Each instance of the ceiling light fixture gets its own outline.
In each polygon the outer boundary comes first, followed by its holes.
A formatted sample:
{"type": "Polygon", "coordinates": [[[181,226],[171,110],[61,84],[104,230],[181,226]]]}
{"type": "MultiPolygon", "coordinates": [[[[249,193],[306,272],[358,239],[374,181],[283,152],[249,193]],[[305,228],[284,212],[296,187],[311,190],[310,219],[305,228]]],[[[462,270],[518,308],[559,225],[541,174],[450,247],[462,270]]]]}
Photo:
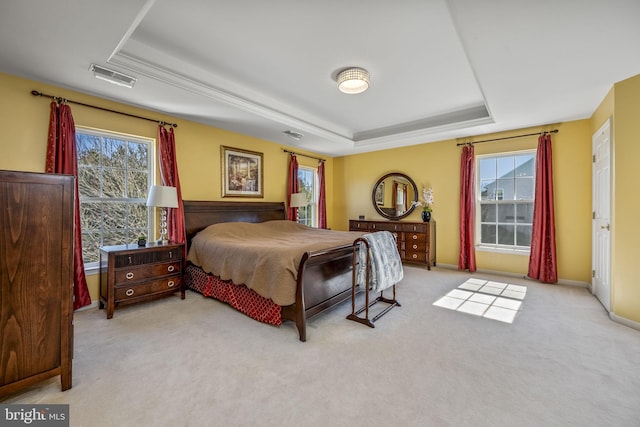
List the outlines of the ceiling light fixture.
{"type": "Polygon", "coordinates": [[[93,72],[95,77],[102,80],[121,86],[129,88],[133,88],[137,80],[136,78],[118,72],[114,70],[111,70],[91,63],[89,70],[93,72]]]}
{"type": "Polygon", "coordinates": [[[362,68],[356,67],[352,67],[342,70],[337,76],[337,83],[340,91],[347,94],[358,94],[363,92],[368,89],[370,80],[369,79],[369,72],[362,68]]]}

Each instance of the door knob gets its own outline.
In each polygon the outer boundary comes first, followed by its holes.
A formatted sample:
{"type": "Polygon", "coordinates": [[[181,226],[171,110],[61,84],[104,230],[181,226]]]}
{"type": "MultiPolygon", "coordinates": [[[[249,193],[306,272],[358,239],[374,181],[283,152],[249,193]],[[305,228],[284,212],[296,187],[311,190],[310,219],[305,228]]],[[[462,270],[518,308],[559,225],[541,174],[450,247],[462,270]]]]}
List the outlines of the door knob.
{"type": "Polygon", "coordinates": [[[603,229],[610,230],[610,226],[608,223],[606,226],[602,226],[599,228],[603,229]]]}

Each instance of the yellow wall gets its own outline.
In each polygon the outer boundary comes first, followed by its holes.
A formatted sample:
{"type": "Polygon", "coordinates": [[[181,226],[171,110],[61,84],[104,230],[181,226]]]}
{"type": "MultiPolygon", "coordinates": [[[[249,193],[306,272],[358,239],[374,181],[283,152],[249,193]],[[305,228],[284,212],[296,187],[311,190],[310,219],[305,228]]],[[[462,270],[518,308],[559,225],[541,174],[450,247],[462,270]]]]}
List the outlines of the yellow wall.
{"type": "MultiPolygon", "coordinates": [[[[456,145],[460,141],[448,140],[444,141],[349,156],[336,159],[335,165],[340,177],[336,177],[334,188],[334,199],[336,203],[336,225],[342,229],[348,228],[348,220],[363,215],[368,219],[382,219],[373,208],[371,200],[372,187],[380,176],[392,171],[400,171],[413,178],[419,188],[431,186],[434,192],[433,218],[436,222],[437,262],[457,266],[459,246],[458,242],[459,224],[459,167],[461,148],[456,145]]],[[[560,133],[552,135],[558,266],[559,279],[586,283],[590,281],[591,261],[591,234],[590,227],[591,215],[591,129],[589,120],[581,120],[546,127],[525,129],[497,134],[482,135],[475,140],[497,138],[537,132],[557,128],[560,133]]],[[[500,271],[525,275],[528,269],[528,256],[476,251],[478,269],[500,271]]],[[[476,144],[475,155],[530,149],[536,149],[537,137],[527,137],[495,142],[476,144]]],[[[406,220],[420,221],[420,213],[417,209],[406,220]]]]}
{"type": "MultiPolygon", "coordinates": [[[[616,214],[613,237],[615,255],[612,285],[614,289],[613,308],[618,315],[640,322],[640,288],[633,276],[638,231],[633,222],[634,213],[639,211],[638,198],[625,196],[635,193],[635,159],[639,158],[640,144],[635,136],[640,134],[640,76],[617,84],[604,100],[591,119],[480,136],[474,139],[488,139],[557,128],[561,131],[553,136],[553,145],[556,209],[557,244],[560,280],[590,282],[591,260],[591,136],[607,117],[614,115],[614,210],[616,214]]],[[[115,110],[178,123],[176,144],[183,198],[194,200],[221,200],[220,145],[227,145],[264,153],[265,201],[285,200],[288,157],[281,149],[297,149],[148,111],[0,73],[0,115],[4,120],[4,134],[0,142],[0,169],[43,172],[50,101],[29,94],[33,89],[115,110]]],[[[379,177],[391,171],[399,171],[411,176],[419,187],[430,186],[434,189],[433,217],[437,225],[437,262],[457,266],[458,240],[459,147],[453,139],[432,143],[337,158],[327,158],[327,213],[331,229],[347,230],[349,219],[364,215],[369,219],[380,219],[371,203],[372,186],[379,177]]],[[[75,121],[79,125],[153,138],[158,134],[154,123],[80,106],[72,105],[75,121]]],[[[526,275],[527,256],[477,252],[478,268],[526,275]]],[[[535,148],[536,137],[530,137],[476,145],[476,155],[535,148]]],[[[88,276],[92,299],[97,300],[97,276],[88,276]]],[[[317,161],[300,156],[301,165],[316,167],[317,161]]],[[[419,212],[415,211],[407,220],[420,221],[419,212]]]]}
{"type": "Polygon", "coordinates": [[[637,264],[640,253],[640,230],[636,217],[640,209],[638,162],[640,158],[640,75],[614,84],[614,112],[613,116],[614,150],[613,162],[612,241],[612,311],[617,315],[640,323],[640,283],[637,278],[637,264]]]}
{"type": "MultiPolygon", "coordinates": [[[[48,85],[0,73],[0,116],[3,120],[3,135],[0,139],[0,169],[39,172],[44,172],[49,115],[49,99],[30,95],[33,90],[101,107],[179,124],[175,130],[177,158],[184,200],[222,200],[221,187],[220,146],[224,145],[261,152],[264,156],[264,199],[227,199],[240,200],[284,201],[286,197],[286,182],[288,167],[288,155],[282,148],[304,153],[305,151],[263,140],[140,109],[48,85]]],[[[89,127],[157,139],[157,123],[72,104],[75,125],[89,127]]],[[[92,300],[98,300],[98,275],[89,275],[87,279],[92,300]]],[[[326,185],[329,190],[333,184],[333,159],[326,158],[326,185]]],[[[328,226],[333,228],[332,191],[327,191],[327,207],[328,226]]],[[[298,160],[301,165],[317,167],[317,161],[299,155],[298,160]]]]}

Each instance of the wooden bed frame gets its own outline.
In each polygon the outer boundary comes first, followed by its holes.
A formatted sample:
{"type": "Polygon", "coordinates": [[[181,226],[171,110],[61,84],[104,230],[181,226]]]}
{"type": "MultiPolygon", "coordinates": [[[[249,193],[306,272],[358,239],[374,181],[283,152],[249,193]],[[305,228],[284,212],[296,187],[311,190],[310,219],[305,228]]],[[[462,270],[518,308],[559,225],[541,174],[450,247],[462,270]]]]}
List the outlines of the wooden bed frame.
{"type": "MultiPolygon", "coordinates": [[[[296,322],[300,341],[307,341],[306,329],[307,319],[351,297],[352,281],[352,266],[353,244],[345,245],[318,251],[307,252],[303,255],[299,265],[296,292],[296,302],[289,306],[282,306],[282,318],[296,322]]],[[[224,222],[260,222],[286,219],[286,210],[283,202],[238,202],[216,201],[184,201],[185,223],[188,249],[194,234],[212,224],[224,222]]]]}

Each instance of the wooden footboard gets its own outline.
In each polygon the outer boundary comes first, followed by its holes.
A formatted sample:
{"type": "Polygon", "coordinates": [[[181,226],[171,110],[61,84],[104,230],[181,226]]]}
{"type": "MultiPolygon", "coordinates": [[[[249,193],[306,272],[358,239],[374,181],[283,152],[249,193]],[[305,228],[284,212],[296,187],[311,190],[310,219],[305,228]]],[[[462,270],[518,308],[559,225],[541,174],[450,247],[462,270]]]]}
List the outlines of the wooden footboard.
{"type": "Polygon", "coordinates": [[[296,303],[291,306],[283,307],[282,316],[286,319],[295,321],[301,341],[306,341],[306,323],[307,319],[343,301],[351,296],[352,276],[352,261],[353,245],[346,245],[320,251],[306,252],[302,258],[298,270],[296,297],[296,303]]]}

